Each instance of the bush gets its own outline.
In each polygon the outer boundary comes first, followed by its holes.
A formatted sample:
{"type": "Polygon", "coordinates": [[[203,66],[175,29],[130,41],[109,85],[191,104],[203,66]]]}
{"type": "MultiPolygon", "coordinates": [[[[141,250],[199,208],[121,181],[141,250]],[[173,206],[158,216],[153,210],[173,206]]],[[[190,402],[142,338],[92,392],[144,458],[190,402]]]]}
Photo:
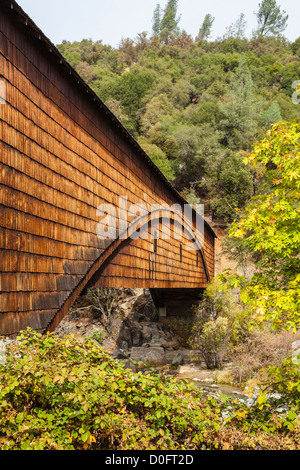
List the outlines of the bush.
{"type": "Polygon", "coordinates": [[[223,357],[226,351],[227,347],[228,327],[228,319],[220,317],[215,320],[211,320],[205,323],[203,327],[202,332],[199,338],[199,349],[208,369],[212,369],[216,368],[221,369],[223,366],[223,357]]]}
{"type": "Polygon", "coordinates": [[[222,368],[224,359],[236,345],[245,340],[249,335],[249,324],[246,313],[241,308],[238,301],[238,297],[234,295],[231,290],[223,290],[219,281],[215,279],[208,285],[202,301],[199,305],[194,307],[195,317],[189,344],[194,348],[199,349],[208,369],[218,368],[222,368]]]}
{"type": "Polygon", "coordinates": [[[275,417],[265,405],[265,395],[261,395],[257,404],[249,409],[245,404],[227,399],[205,398],[195,387],[171,378],[150,374],[134,373],[106,354],[103,349],[86,340],[81,343],[73,337],[58,339],[51,335],[46,336],[27,330],[9,346],[5,364],[0,365],[0,450],[9,450],[171,450],[224,449],[229,450],[265,448],[266,449],[298,449],[300,423],[295,412],[289,412],[275,417]]]}
{"type": "Polygon", "coordinates": [[[11,346],[5,365],[0,366],[0,450],[14,449],[44,450],[59,449],[69,450],[78,449],[110,450],[149,449],[197,449],[205,445],[213,448],[218,429],[221,423],[218,413],[200,404],[199,390],[175,380],[151,375],[136,374],[108,356],[103,349],[88,341],[80,342],[72,337],[58,339],[50,335],[44,336],[28,330],[19,337],[17,343],[11,346]]]}

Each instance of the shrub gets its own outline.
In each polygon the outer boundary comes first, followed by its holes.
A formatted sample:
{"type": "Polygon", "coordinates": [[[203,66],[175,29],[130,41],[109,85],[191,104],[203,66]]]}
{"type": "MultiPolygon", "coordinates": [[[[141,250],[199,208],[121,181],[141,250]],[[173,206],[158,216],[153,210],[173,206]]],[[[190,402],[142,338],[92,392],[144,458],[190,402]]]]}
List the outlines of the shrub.
{"type": "Polygon", "coordinates": [[[87,296],[87,300],[90,300],[92,307],[99,313],[102,318],[106,329],[109,334],[110,332],[112,314],[117,307],[117,301],[121,294],[121,290],[114,288],[92,288],[88,290],[87,296]]]}
{"type": "Polygon", "coordinates": [[[0,450],[11,450],[169,450],[225,449],[230,450],[263,448],[268,449],[298,449],[300,423],[294,410],[276,417],[265,404],[265,395],[261,395],[257,404],[249,409],[245,404],[227,399],[206,398],[193,386],[175,379],[157,375],[134,373],[106,354],[103,349],[87,340],[80,342],[73,337],[61,339],[27,330],[9,346],[5,365],[0,365],[0,450]]]}
{"type": "Polygon", "coordinates": [[[220,317],[215,320],[211,320],[205,323],[199,338],[199,349],[208,369],[212,369],[217,368],[221,369],[223,366],[223,358],[227,348],[227,344],[226,337],[228,337],[228,319],[220,317]]]}
{"type": "Polygon", "coordinates": [[[58,339],[50,335],[44,336],[28,330],[19,337],[17,343],[11,346],[5,366],[0,366],[0,449],[24,449],[41,450],[62,449],[66,450],[81,449],[103,450],[156,449],[198,449],[204,444],[209,447],[214,447],[214,443],[220,423],[220,416],[212,409],[200,404],[199,391],[195,388],[172,379],[132,372],[106,354],[103,349],[88,341],[80,342],[73,337],[58,339]]]}
{"type": "Polygon", "coordinates": [[[223,290],[219,281],[215,279],[208,285],[202,301],[199,305],[194,307],[195,318],[189,343],[192,347],[200,350],[203,359],[208,369],[217,368],[222,368],[224,359],[234,346],[245,340],[249,335],[249,324],[246,313],[242,310],[238,301],[238,296],[234,295],[232,290],[223,290]]]}

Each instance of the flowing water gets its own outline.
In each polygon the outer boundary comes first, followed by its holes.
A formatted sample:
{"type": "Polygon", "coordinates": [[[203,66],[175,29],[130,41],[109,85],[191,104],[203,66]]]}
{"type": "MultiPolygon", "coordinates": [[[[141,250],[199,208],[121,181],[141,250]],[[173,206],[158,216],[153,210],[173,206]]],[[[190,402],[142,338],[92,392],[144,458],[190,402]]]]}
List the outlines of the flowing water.
{"type": "Polygon", "coordinates": [[[214,384],[209,382],[191,378],[191,382],[198,388],[203,391],[211,394],[212,393],[216,393],[216,392],[224,394],[230,397],[238,399],[244,401],[245,403],[248,399],[247,395],[244,395],[242,390],[237,388],[237,387],[225,384],[214,384]]]}

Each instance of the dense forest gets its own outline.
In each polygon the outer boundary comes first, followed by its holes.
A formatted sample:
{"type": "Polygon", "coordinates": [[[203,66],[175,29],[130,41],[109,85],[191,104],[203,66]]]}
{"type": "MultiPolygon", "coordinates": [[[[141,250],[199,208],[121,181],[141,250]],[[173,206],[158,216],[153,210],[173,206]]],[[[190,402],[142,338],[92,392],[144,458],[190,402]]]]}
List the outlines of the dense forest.
{"type": "Polygon", "coordinates": [[[152,33],[142,32],[135,39],[123,38],[117,48],[87,39],[77,42],[64,41],[57,47],[69,62],[114,113],[166,176],[190,203],[205,203],[206,213],[230,222],[235,218],[235,208],[243,209],[248,200],[259,191],[260,182],[256,171],[242,162],[254,143],[259,140],[272,125],[279,121],[290,121],[300,116],[300,108],[295,90],[295,81],[300,80],[300,38],[291,44],[282,34],[286,26],[287,18],[273,0],[264,0],[259,6],[257,17],[257,29],[250,38],[245,38],[246,19],[243,12],[235,22],[226,28],[224,35],[216,40],[210,40],[214,19],[210,14],[206,14],[196,39],[180,28],[180,19],[177,15],[179,1],[169,0],[164,10],[158,4],[154,12],[152,33]]]}

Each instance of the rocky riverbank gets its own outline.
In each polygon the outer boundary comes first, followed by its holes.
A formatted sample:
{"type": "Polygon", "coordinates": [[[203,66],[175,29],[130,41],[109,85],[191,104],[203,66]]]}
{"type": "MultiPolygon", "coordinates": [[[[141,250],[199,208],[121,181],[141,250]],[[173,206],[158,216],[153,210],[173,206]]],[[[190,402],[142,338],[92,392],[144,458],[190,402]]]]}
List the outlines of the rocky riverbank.
{"type": "MultiPolygon", "coordinates": [[[[201,359],[199,351],[192,350],[185,347],[182,336],[174,331],[172,327],[172,320],[160,322],[156,309],[149,292],[142,289],[134,289],[119,296],[110,319],[109,332],[103,323],[103,318],[87,296],[83,296],[64,319],[56,330],[55,334],[60,337],[72,334],[78,337],[88,337],[96,341],[115,358],[122,361],[125,366],[136,370],[154,369],[158,372],[175,375],[183,379],[187,378],[199,383],[205,383],[209,385],[219,382],[226,381],[227,371],[208,371],[201,359]]],[[[185,319],[183,314],[182,319],[176,319],[177,323],[185,319]]]]}
{"type": "MultiPolygon", "coordinates": [[[[103,316],[95,303],[95,298],[91,298],[88,294],[82,296],[58,326],[54,334],[58,337],[64,337],[71,334],[79,338],[91,338],[100,345],[114,358],[123,361],[124,365],[136,370],[154,368],[159,372],[172,374],[184,378],[204,379],[213,382],[216,372],[205,370],[198,351],[193,351],[183,346],[182,336],[174,331],[167,321],[161,322],[158,317],[157,312],[149,291],[141,289],[121,291],[116,301],[109,320],[109,329],[103,320],[103,316]]],[[[5,363],[5,355],[7,340],[2,340],[0,344],[0,361],[5,363]]]]}
{"type": "Polygon", "coordinates": [[[137,289],[121,293],[117,300],[109,321],[109,328],[103,322],[103,317],[88,295],[82,297],[60,324],[54,334],[60,337],[72,334],[78,337],[84,337],[91,338],[96,341],[116,359],[129,360],[129,364],[139,363],[142,368],[142,362],[146,366],[159,367],[168,367],[174,370],[185,364],[196,363],[200,366],[201,360],[198,352],[190,350],[182,346],[182,337],[176,333],[168,323],[159,321],[157,312],[149,291],[142,289],[137,289]]]}

